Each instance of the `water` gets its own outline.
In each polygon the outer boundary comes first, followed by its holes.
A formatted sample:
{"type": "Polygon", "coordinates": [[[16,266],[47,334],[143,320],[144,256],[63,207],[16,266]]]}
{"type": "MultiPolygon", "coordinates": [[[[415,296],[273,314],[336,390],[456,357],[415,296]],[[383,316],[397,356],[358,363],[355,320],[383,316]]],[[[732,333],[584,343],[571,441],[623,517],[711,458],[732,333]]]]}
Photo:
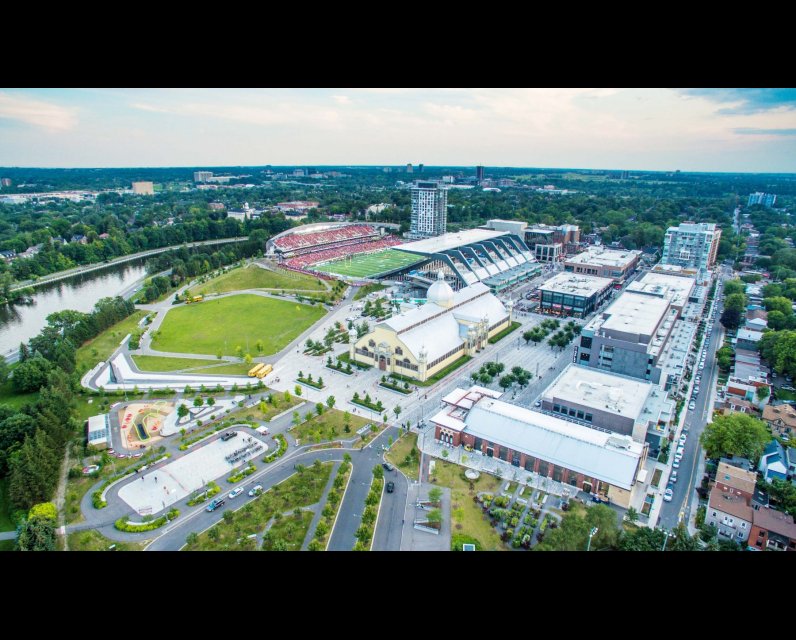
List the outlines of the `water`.
{"type": "Polygon", "coordinates": [[[5,354],[18,349],[20,342],[26,342],[41,331],[46,324],[46,317],[53,312],[69,309],[85,312],[91,311],[97,301],[102,298],[121,294],[138,280],[147,275],[144,264],[145,258],[113,266],[36,288],[33,297],[33,304],[8,305],[0,306],[0,354],[5,354]]]}

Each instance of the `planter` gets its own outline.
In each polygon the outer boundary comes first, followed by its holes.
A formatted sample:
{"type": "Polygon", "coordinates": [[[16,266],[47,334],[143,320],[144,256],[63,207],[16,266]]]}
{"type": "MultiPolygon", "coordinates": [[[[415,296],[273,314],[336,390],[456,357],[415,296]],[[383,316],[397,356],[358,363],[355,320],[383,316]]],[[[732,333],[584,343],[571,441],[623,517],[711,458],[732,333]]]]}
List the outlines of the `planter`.
{"type": "Polygon", "coordinates": [[[387,386],[380,382],[378,386],[386,390],[405,396],[411,395],[413,392],[413,389],[407,390],[397,387],[387,386]]]}
{"type": "Polygon", "coordinates": [[[353,376],[354,372],[348,373],[347,371],[338,369],[334,367],[330,367],[329,365],[324,365],[327,369],[346,376],[353,376]]]}
{"type": "Polygon", "coordinates": [[[310,382],[306,380],[296,379],[295,382],[307,387],[317,390],[321,390],[327,387],[325,385],[319,385],[314,381],[310,382]]]}

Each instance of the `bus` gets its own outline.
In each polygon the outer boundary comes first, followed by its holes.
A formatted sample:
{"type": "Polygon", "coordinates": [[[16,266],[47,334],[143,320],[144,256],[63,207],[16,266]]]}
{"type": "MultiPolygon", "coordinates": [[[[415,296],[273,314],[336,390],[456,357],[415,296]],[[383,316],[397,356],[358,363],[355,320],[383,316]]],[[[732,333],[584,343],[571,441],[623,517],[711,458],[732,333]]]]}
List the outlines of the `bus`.
{"type": "Polygon", "coordinates": [[[260,379],[264,378],[266,376],[273,371],[273,368],[271,364],[265,364],[262,369],[261,369],[256,373],[256,377],[260,379]]]}
{"type": "Polygon", "coordinates": [[[265,366],[263,363],[258,363],[260,364],[257,364],[248,371],[248,375],[249,377],[253,377],[257,376],[258,372],[265,366]]]}

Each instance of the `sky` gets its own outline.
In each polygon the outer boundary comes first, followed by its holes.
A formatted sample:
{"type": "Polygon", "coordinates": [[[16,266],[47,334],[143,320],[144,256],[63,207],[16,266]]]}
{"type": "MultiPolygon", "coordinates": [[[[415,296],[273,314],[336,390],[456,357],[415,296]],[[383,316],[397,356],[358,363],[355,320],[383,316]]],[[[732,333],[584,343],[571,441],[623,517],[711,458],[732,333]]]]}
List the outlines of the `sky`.
{"type": "Polygon", "coordinates": [[[565,167],[570,168],[747,172],[796,172],[796,89],[338,89],[0,89],[0,166],[43,167],[123,167],[285,165],[396,165],[415,164],[457,166],[565,167]]]}

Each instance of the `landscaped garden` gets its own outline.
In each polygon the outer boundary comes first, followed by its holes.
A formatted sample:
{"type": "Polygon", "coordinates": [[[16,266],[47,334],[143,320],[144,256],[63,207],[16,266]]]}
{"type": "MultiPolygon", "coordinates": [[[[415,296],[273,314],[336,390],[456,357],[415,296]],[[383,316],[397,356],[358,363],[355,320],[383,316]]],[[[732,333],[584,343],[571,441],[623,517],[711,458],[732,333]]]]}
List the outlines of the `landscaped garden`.
{"type": "Polygon", "coordinates": [[[338,468],[332,488],[327,495],[327,500],[322,512],[323,519],[318,524],[314,533],[314,538],[308,546],[308,550],[313,551],[326,550],[334,526],[339,509],[342,503],[351,473],[350,455],[346,453],[343,461],[338,468]]]}
{"type": "Polygon", "coordinates": [[[195,369],[205,366],[219,364],[218,360],[164,357],[158,356],[131,355],[132,359],[140,371],[153,372],[165,372],[176,371],[184,369],[195,369]]]}
{"type": "Polygon", "coordinates": [[[175,308],[169,311],[152,341],[152,349],[170,352],[239,355],[244,351],[251,353],[259,340],[263,347],[261,354],[268,355],[278,352],[325,314],[325,309],[249,294],[242,294],[223,298],[207,300],[197,304],[175,308]]]}
{"type": "Polygon", "coordinates": [[[372,472],[373,477],[370,490],[366,497],[364,510],[361,517],[361,524],[356,533],[357,542],[353,548],[354,551],[369,551],[371,547],[384,486],[384,468],[380,465],[375,465],[372,472]]]}
{"type": "Polygon", "coordinates": [[[369,423],[369,421],[359,416],[352,415],[348,412],[325,408],[319,416],[316,405],[316,414],[304,422],[297,424],[294,420],[294,425],[290,430],[291,435],[302,444],[310,442],[317,443],[339,439],[350,439],[356,437],[356,431],[360,428],[369,423]]]}
{"type": "Polygon", "coordinates": [[[297,381],[301,383],[312,387],[318,390],[322,390],[325,386],[323,382],[323,378],[319,376],[317,379],[313,379],[312,373],[309,373],[305,376],[302,371],[299,371],[297,378],[297,381]]]}
{"type": "Polygon", "coordinates": [[[400,393],[404,395],[408,395],[412,393],[414,389],[410,386],[408,382],[402,382],[391,373],[390,376],[382,376],[379,386],[400,393]]]}
{"type": "Polygon", "coordinates": [[[100,362],[106,360],[116,349],[121,341],[125,336],[134,332],[138,329],[138,324],[147,312],[141,311],[136,311],[123,320],[110,327],[91,340],[82,345],[76,352],[76,370],[80,373],[90,370],[100,362]]]}
{"type": "Polygon", "coordinates": [[[95,530],[85,530],[68,534],[68,546],[70,551],[141,551],[149,541],[144,541],[136,543],[124,542],[118,542],[107,538],[95,530]]]}
{"type": "Polygon", "coordinates": [[[374,411],[380,414],[385,409],[381,400],[376,400],[375,403],[367,392],[364,393],[364,397],[360,397],[360,393],[355,392],[351,400],[352,403],[364,408],[374,411]]]}
{"type": "Polygon", "coordinates": [[[521,326],[521,322],[513,321],[510,325],[487,340],[491,345],[496,343],[514,331],[521,326]]]}
{"type": "Polygon", "coordinates": [[[410,480],[417,480],[419,476],[419,452],[417,448],[417,434],[407,432],[400,436],[398,440],[392,445],[386,455],[386,459],[401,470],[410,480]]]}

